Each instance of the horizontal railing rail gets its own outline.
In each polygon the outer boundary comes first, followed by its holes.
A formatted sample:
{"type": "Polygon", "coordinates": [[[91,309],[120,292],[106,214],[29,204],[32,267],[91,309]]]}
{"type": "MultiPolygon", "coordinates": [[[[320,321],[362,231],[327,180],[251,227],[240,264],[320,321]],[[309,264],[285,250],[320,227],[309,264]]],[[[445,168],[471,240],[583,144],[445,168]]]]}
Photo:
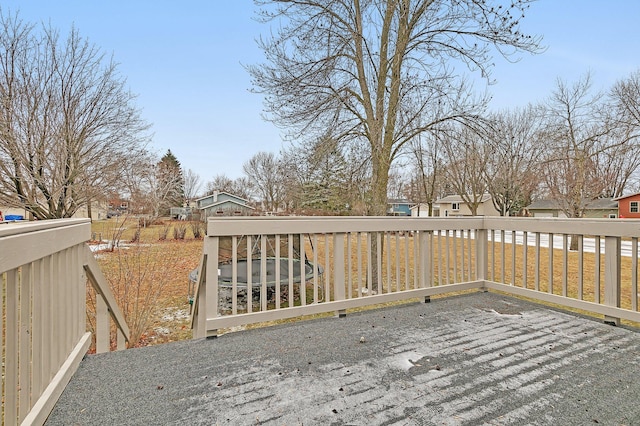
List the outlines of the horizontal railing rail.
{"type": "MultiPolygon", "coordinates": [[[[128,330],[93,257],[86,245],[91,233],[91,224],[86,218],[4,224],[0,225],[0,282],[4,297],[0,298],[0,340],[2,344],[2,397],[3,401],[2,424],[43,424],[63,390],[91,345],[91,333],[86,330],[87,303],[87,278],[96,289],[98,305],[107,305],[105,315],[111,315],[121,332],[128,336],[128,330]]],[[[103,315],[99,315],[99,322],[104,323],[103,315]]],[[[99,343],[103,338],[97,337],[99,343]]]]}
{"type": "Polygon", "coordinates": [[[425,297],[470,289],[499,290],[604,315],[606,321],[616,323],[623,319],[639,322],[637,279],[637,240],[640,235],[640,221],[469,217],[453,218],[325,217],[209,218],[192,319],[194,337],[215,336],[219,329],[253,323],[335,311],[341,316],[347,309],[419,297],[425,297]]]}

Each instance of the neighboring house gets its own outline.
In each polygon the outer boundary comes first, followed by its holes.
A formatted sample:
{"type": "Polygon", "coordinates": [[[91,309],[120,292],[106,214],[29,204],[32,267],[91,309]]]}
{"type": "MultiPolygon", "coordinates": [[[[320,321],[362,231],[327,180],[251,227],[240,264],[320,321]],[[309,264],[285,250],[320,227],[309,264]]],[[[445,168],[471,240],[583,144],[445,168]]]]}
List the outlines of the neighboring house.
{"type": "Polygon", "coordinates": [[[412,203],[410,201],[403,199],[389,199],[387,203],[387,215],[392,216],[411,216],[411,212],[410,208],[412,203]]]}
{"type": "Polygon", "coordinates": [[[200,217],[203,219],[210,216],[217,216],[250,215],[255,209],[248,205],[248,201],[240,197],[224,192],[214,191],[214,193],[196,200],[196,206],[200,213],[200,217]]]}
{"type": "Polygon", "coordinates": [[[108,200],[108,216],[117,216],[123,214],[130,214],[130,204],[129,200],[121,198],[115,197],[108,200]]]}
{"type": "Polygon", "coordinates": [[[27,211],[23,209],[6,207],[7,206],[0,206],[0,212],[3,220],[4,218],[5,220],[6,216],[20,216],[24,218],[24,219],[28,219],[29,216],[27,211]]]}
{"type": "MultiPolygon", "coordinates": [[[[471,216],[472,214],[471,210],[466,202],[458,195],[450,195],[436,201],[439,206],[439,216],[443,217],[450,216],[471,216]]],[[[490,194],[484,194],[481,198],[477,210],[477,216],[499,216],[500,212],[494,207],[490,194]]]]}
{"type": "Polygon", "coordinates": [[[618,217],[623,218],[640,218],[640,193],[637,193],[629,195],[623,196],[614,199],[618,204],[618,217]]]}
{"type": "MultiPolygon", "coordinates": [[[[108,213],[110,209],[108,207],[108,203],[104,201],[100,202],[93,201],[91,205],[91,220],[103,220],[108,218],[108,213]]],[[[79,208],[73,216],[75,218],[88,218],[88,209],[86,205],[79,208]]]]}
{"type": "MultiPolygon", "coordinates": [[[[412,217],[429,217],[429,208],[428,204],[424,203],[414,204],[410,209],[412,217]]],[[[439,206],[436,204],[432,204],[432,216],[439,216],[439,206]]]]}
{"type": "MultiPolygon", "coordinates": [[[[585,218],[618,218],[618,203],[617,199],[607,198],[593,200],[585,209],[585,218]]],[[[547,199],[533,201],[526,209],[532,217],[553,217],[566,218],[567,216],[562,210],[559,205],[555,200],[547,199]]]]}

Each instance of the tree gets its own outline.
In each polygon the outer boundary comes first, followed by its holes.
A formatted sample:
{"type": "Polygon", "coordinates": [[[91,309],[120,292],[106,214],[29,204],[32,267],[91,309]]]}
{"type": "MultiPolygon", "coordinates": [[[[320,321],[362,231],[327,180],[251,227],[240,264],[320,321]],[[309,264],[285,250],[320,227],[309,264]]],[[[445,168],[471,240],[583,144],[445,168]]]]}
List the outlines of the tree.
{"type": "Polygon", "coordinates": [[[196,172],[191,169],[189,169],[183,172],[184,180],[184,192],[185,200],[187,204],[197,198],[200,192],[201,187],[201,183],[200,176],[196,172]]]}
{"type": "Polygon", "coordinates": [[[269,211],[273,212],[277,211],[283,201],[285,189],[283,184],[282,173],[282,168],[280,160],[275,154],[266,152],[259,152],[243,165],[243,170],[249,180],[260,195],[265,211],[269,211]]]}
{"type": "Polygon", "coordinates": [[[290,130],[290,136],[314,140],[330,131],[334,140],[365,145],[370,155],[371,179],[368,214],[385,215],[389,170],[408,142],[418,135],[448,120],[464,121],[475,116],[484,104],[485,99],[476,99],[458,68],[465,65],[488,78],[492,64],[492,53],[496,51],[508,57],[518,51],[537,52],[539,39],[522,33],[518,26],[531,0],[516,0],[507,2],[466,0],[368,0],[256,0],[257,5],[264,6],[259,15],[266,22],[280,19],[272,37],[261,39],[259,43],[266,56],[267,63],[248,67],[257,91],[265,94],[265,104],[271,120],[290,130]]]}
{"type": "Polygon", "coordinates": [[[148,127],[133,104],[134,96],[126,89],[125,80],[118,73],[114,61],[107,61],[99,49],[81,37],[76,29],[72,27],[65,41],[54,28],[44,26],[38,31],[35,26],[25,23],[16,16],[6,16],[0,11],[0,141],[0,203],[24,209],[38,219],[71,217],[80,207],[105,196],[117,187],[122,177],[123,167],[129,157],[142,151],[148,137],[145,133],[148,127]]]}
{"type": "Polygon", "coordinates": [[[441,142],[433,133],[429,133],[422,135],[418,135],[412,142],[414,178],[411,185],[413,195],[411,198],[416,204],[426,203],[428,207],[428,216],[433,216],[433,208],[435,201],[443,195],[442,189],[444,178],[444,172],[441,142]]]}
{"type": "Polygon", "coordinates": [[[542,152],[543,145],[539,139],[542,123],[540,113],[536,107],[530,105],[526,108],[494,114],[491,120],[491,126],[487,127],[486,141],[489,151],[485,168],[485,178],[487,182],[487,189],[492,198],[494,206],[501,216],[515,214],[531,203],[532,196],[540,184],[538,167],[542,152]]]}
{"type": "Polygon", "coordinates": [[[180,163],[172,152],[169,149],[166,154],[161,158],[156,167],[156,182],[155,187],[158,192],[160,213],[168,216],[171,207],[179,207],[183,206],[185,200],[184,189],[184,178],[182,174],[182,169],[180,163]]]}
{"type": "Polygon", "coordinates": [[[603,104],[603,94],[591,92],[591,78],[588,74],[572,85],[558,79],[557,86],[546,105],[545,137],[547,145],[546,157],[543,168],[546,186],[552,197],[567,217],[574,218],[582,218],[589,204],[603,195],[607,185],[599,176],[598,158],[616,145],[610,137],[614,127],[611,118],[607,115],[610,109],[603,104]]]}
{"type": "Polygon", "coordinates": [[[477,132],[467,126],[455,126],[437,135],[442,138],[446,158],[445,171],[447,182],[468,206],[473,216],[477,215],[477,211],[483,200],[484,196],[487,191],[486,170],[490,154],[488,147],[477,132]]]}
{"type": "Polygon", "coordinates": [[[205,195],[210,195],[214,193],[214,191],[221,191],[229,193],[248,200],[252,200],[254,188],[247,177],[240,177],[233,180],[223,174],[218,174],[210,181],[205,186],[205,195]]]}

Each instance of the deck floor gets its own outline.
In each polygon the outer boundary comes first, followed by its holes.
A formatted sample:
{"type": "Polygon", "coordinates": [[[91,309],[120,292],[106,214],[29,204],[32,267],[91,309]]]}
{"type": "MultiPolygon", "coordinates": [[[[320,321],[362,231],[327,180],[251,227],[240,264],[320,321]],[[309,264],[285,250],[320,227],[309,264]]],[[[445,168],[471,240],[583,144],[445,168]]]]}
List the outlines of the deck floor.
{"type": "Polygon", "coordinates": [[[640,333],[497,294],[482,292],[390,308],[350,314],[345,318],[324,318],[226,334],[215,339],[187,341],[86,357],[48,419],[48,425],[160,424],[247,425],[258,424],[291,425],[407,425],[513,424],[584,425],[589,424],[640,425],[640,333]]]}

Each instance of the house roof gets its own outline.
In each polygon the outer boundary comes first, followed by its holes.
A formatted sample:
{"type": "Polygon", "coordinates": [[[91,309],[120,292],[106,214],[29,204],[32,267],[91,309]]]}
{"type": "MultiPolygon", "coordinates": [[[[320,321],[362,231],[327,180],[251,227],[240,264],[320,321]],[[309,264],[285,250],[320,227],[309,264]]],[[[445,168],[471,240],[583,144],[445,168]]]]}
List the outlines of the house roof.
{"type": "Polygon", "coordinates": [[[217,194],[213,194],[214,193],[199,198],[195,200],[197,202],[205,199],[214,197],[216,195],[219,197],[221,195],[226,195],[233,198],[244,201],[244,202],[248,203],[250,201],[248,200],[233,194],[223,191],[218,191],[217,194]]]}
{"type": "MultiPolygon", "coordinates": [[[[459,195],[455,194],[453,195],[449,195],[437,200],[436,199],[436,203],[462,203],[467,202],[459,195]]],[[[480,201],[481,202],[483,203],[491,199],[491,195],[489,194],[483,194],[480,201]]]]}
{"type": "Polygon", "coordinates": [[[255,208],[247,204],[240,202],[237,201],[233,199],[226,199],[198,208],[201,210],[209,209],[220,206],[225,204],[230,203],[249,209],[255,210],[255,208]]]}
{"type": "MultiPolygon", "coordinates": [[[[603,198],[594,200],[586,205],[584,209],[591,210],[598,210],[617,209],[618,206],[617,199],[607,198],[603,198]]],[[[537,200],[531,203],[527,208],[529,210],[559,210],[560,208],[559,204],[556,200],[550,199],[544,199],[540,200],[537,200]]]]}
{"type": "Polygon", "coordinates": [[[633,197],[640,196],[640,192],[637,192],[632,194],[626,195],[625,195],[615,198],[613,198],[613,201],[618,201],[624,199],[633,197]]]}
{"type": "Polygon", "coordinates": [[[412,204],[412,202],[406,199],[388,199],[387,203],[390,204],[412,204]]]}

